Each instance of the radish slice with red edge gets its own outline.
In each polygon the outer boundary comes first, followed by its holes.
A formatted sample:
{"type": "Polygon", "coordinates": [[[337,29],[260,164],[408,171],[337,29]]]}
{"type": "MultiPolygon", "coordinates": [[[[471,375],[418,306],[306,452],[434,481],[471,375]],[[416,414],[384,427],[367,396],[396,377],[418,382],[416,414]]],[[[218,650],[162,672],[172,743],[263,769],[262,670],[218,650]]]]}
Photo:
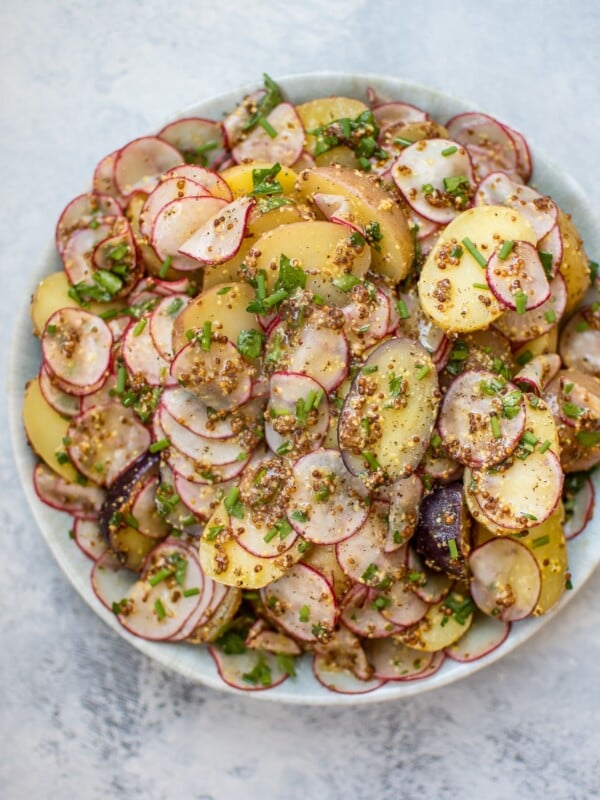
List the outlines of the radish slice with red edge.
{"type": "Polygon", "coordinates": [[[505,124],[502,125],[508,132],[513,140],[515,146],[517,157],[517,171],[522,178],[523,182],[527,183],[531,177],[532,171],[532,161],[530,149],[523,135],[519,132],[505,124]]]}
{"type": "Polygon", "coordinates": [[[190,164],[185,164],[173,168],[164,173],[163,179],[179,177],[185,178],[193,181],[205,187],[212,196],[221,198],[230,203],[233,199],[233,195],[228,185],[222,177],[216,172],[198,165],[190,164]]]}
{"type": "Polygon", "coordinates": [[[54,509],[76,515],[84,519],[94,519],[99,512],[106,495],[103,489],[95,485],[87,485],[83,486],[77,483],[70,483],[57,474],[43,463],[37,463],[33,473],[33,481],[36,494],[40,500],[54,509]]]}
{"type": "Polygon", "coordinates": [[[294,464],[293,470],[295,489],[289,500],[288,519],[296,531],[311,542],[319,544],[334,544],[350,537],[360,528],[367,518],[369,511],[366,501],[368,493],[363,483],[348,472],[338,451],[321,449],[304,456],[294,464]]]}
{"type": "Polygon", "coordinates": [[[575,494],[568,490],[566,493],[565,506],[566,516],[563,528],[566,540],[570,540],[574,538],[582,532],[593,515],[595,503],[595,490],[591,479],[586,478],[581,487],[575,494]]]}
{"type": "Polygon", "coordinates": [[[298,536],[291,526],[284,527],[279,524],[274,525],[261,521],[254,521],[251,509],[246,511],[242,520],[234,520],[230,518],[229,523],[232,527],[236,541],[245,551],[259,558],[278,558],[291,549],[297,541],[298,536]]]}
{"type": "Polygon", "coordinates": [[[298,158],[292,165],[292,169],[297,173],[298,173],[306,169],[311,169],[316,166],[316,162],[314,158],[310,153],[305,150],[303,150],[298,158]]]}
{"type": "Polygon", "coordinates": [[[192,432],[187,428],[180,424],[168,413],[164,407],[160,407],[159,412],[160,423],[165,433],[166,437],[172,445],[189,458],[199,464],[204,464],[208,469],[212,466],[219,466],[238,461],[238,457],[243,450],[236,437],[225,439],[207,439],[192,432]]]}
{"type": "Polygon", "coordinates": [[[49,377],[56,387],[67,393],[81,397],[82,411],[84,408],[84,404],[86,397],[90,396],[102,389],[106,382],[109,373],[105,373],[95,384],[83,386],[78,386],[62,379],[51,371],[47,363],[43,363],[44,368],[48,371],[49,377]]]}
{"type": "Polygon", "coordinates": [[[305,135],[302,123],[293,105],[285,102],[275,107],[268,115],[263,123],[257,125],[231,149],[234,160],[238,163],[244,163],[248,161],[256,161],[270,163],[278,163],[284,166],[291,166],[301,155],[304,145],[305,135]]]}
{"type": "Polygon", "coordinates": [[[378,127],[382,129],[392,125],[396,126],[414,122],[426,121],[430,117],[427,113],[416,107],[404,102],[386,102],[378,104],[372,107],[373,116],[378,127]]]}
{"type": "Polygon", "coordinates": [[[507,311],[492,324],[514,344],[526,342],[536,338],[551,330],[561,319],[565,311],[568,297],[565,282],[561,274],[557,273],[550,283],[550,297],[539,307],[521,314],[515,311],[507,311]]]}
{"type": "Polygon", "coordinates": [[[305,564],[296,563],[282,577],[260,590],[267,616],[293,637],[308,642],[317,642],[322,634],[332,631],[337,621],[338,610],[334,593],[331,586],[321,574],[305,564]]]}
{"type": "Polygon", "coordinates": [[[178,249],[211,218],[227,205],[223,199],[210,196],[184,197],[170,202],[160,211],[155,219],[151,239],[151,243],[159,258],[163,261],[171,256],[171,266],[175,269],[182,271],[190,271],[198,269],[198,264],[197,260],[181,254],[178,249]]]}
{"type": "MultiPolygon", "coordinates": [[[[199,485],[223,483],[239,476],[250,461],[252,455],[250,452],[244,461],[235,461],[223,465],[207,467],[196,462],[172,445],[165,451],[167,461],[174,473],[191,482],[199,485]]],[[[159,438],[164,438],[164,434],[159,438]]]]}
{"type": "Polygon", "coordinates": [[[157,136],[177,149],[183,156],[186,162],[191,163],[198,161],[202,164],[213,162],[222,153],[224,146],[224,137],[221,123],[211,120],[198,117],[185,117],[168,124],[159,131],[157,136]]]}
{"type": "Polygon", "coordinates": [[[544,259],[543,263],[550,281],[556,275],[562,262],[564,250],[563,238],[560,230],[560,226],[556,223],[549,232],[538,241],[537,247],[540,257],[544,259]]]}
{"type": "Polygon", "coordinates": [[[313,193],[312,199],[317,208],[329,221],[347,226],[364,236],[364,231],[355,224],[354,219],[354,215],[348,198],[342,195],[319,193],[313,193]]]}
{"type": "Polygon", "coordinates": [[[594,306],[583,306],[569,320],[562,331],[559,343],[559,352],[566,366],[575,369],[600,377],[600,311],[594,310],[594,306]]]}
{"type": "Polygon", "coordinates": [[[378,588],[382,582],[389,585],[390,581],[402,576],[404,572],[406,554],[404,549],[397,550],[392,553],[386,553],[384,548],[386,543],[388,534],[387,515],[387,505],[384,509],[381,505],[373,508],[366,521],[354,535],[336,545],[336,554],[341,567],[345,574],[354,581],[378,588]]]}
{"type": "Polygon", "coordinates": [[[137,253],[133,236],[129,222],[124,218],[117,218],[113,227],[112,236],[99,242],[94,249],[92,257],[92,263],[95,270],[113,271],[120,268],[121,272],[119,276],[123,284],[122,289],[112,293],[112,299],[119,299],[128,294],[137,281],[142,271],[141,265],[138,266],[137,253]]]}
{"type": "Polygon", "coordinates": [[[212,408],[219,410],[231,410],[245,403],[250,397],[252,389],[252,382],[247,365],[232,342],[194,340],[177,354],[171,366],[171,375],[174,380],[212,408]]]}
{"type": "Polygon", "coordinates": [[[364,681],[370,680],[373,674],[373,670],[368,661],[360,641],[354,633],[344,626],[339,626],[325,639],[321,641],[314,646],[315,655],[322,656],[332,665],[341,666],[347,669],[358,679],[364,681]]]}
{"type": "Polygon", "coordinates": [[[177,318],[187,307],[191,302],[190,295],[174,294],[161,300],[152,312],[149,318],[149,329],[155,348],[163,359],[170,363],[175,356],[172,342],[175,322],[177,318]]]}
{"type": "Polygon", "coordinates": [[[533,613],[541,593],[541,579],[540,570],[536,560],[529,549],[515,539],[500,537],[491,540],[478,547],[471,553],[469,560],[472,576],[470,586],[472,598],[481,611],[504,622],[510,622],[523,619],[533,613]]]}
{"type": "Polygon", "coordinates": [[[112,610],[117,608],[122,600],[126,597],[134,582],[135,578],[131,571],[125,568],[111,550],[106,549],[96,560],[91,570],[91,581],[93,590],[99,600],[107,609],[112,610]]]}
{"type": "Polygon", "coordinates": [[[269,381],[270,396],[265,415],[265,440],[272,451],[281,455],[297,455],[317,449],[323,441],[327,433],[329,425],[329,409],[324,387],[315,380],[307,375],[291,372],[274,372],[269,381]]]}
{"type": "MultiPolygon", "coordinates": [[[[229,114],[223,119],[223,130],[227,147],[230,151],[242,136],[244,132],[244,128],[252,115],[257,111],[260,102],[267,92],[263,89],[259,89],[245,97],[243,101],[229,114]]],[[[225,168],[221,165],[221,169],[225,168]]]]}
{"type": "Polygon", "coordinates": [[[448,121],[446,125],[450,137],[468,149],[480,180],[492,172],[500,170],[507,172],[516,172],[518,161],[517,149],[513,138],[504,125],[488,115],[476,112],[468,112],[457,115],[448,121]]]}
{"type": "Polygon", "coordinates": [[[156,505],[156,495],[160,482],[159,477],[151,477],[139,490],[135,498],[131,507],[131,514],[137,522],[136,528],[141,533],[152,538],[159,539],[163,539],[169,534],[169,528],[159,514],[156,505]]]}
{"type": "Polygon", "coordinates": [[[279,653],[296,656],[301,655],[302,651],[299,644],[290,637],[278,631],[270,629],[268,625],[263,619],[259,618],[251,627],[244,643],[247,648],[258,650],[265,650],[275,654],[279,653]]]}
{"type": "Polygon", "coordinates": [[[203,521],[207,521],[218,504],[219,500],[219,496],[225,496],[234,483],[233,481],[227,481],[222,483],[212,484],[197,484],[187,480],[180,475],[174,474],[174,488],[181,501],[192,514],[197,518],[203,521]]]}
{"type": "Polygon", "coordinates": [[[367,348],[375,344],[386,336],[389,328],[390,312],[390,302],[386,294],[378,288],[372,297],[364,286],[360,285],[351,290],[348,303],[342,309],[346,320],[344,328],[352,353],[362,353],[367,348]]]}
{"type": "Polygon", "coordinates": [[[157,546],[150,554],[144,567],[143,577],[132,586],[122,604],[118,619],[126,630],[135,635],[148,640],[157,641],[166,640],[178,632],[197,607],[201,596],[200,592],[192,594],[193,589],[201,590],[203,578],[203,574],[198,560],[189,549],[171,540],[157,546]]]}
{"type": "Polygon", "coordinates": [[[56,411],[64,417],[72,417],[76,416],[80,413],[82,398],[78,396],[67,393],[53,383],[51,375],[43,363],[39,373],[39,381],[40,389],[47,403],[56,411]]]}
{"type": "Polygon", "coordinates": [[[62,253],[67,240],[76,229],[92,227],[103,223],[105,218],[112,218],[123,215],[122,209],[117,200],[107,195],[92,193],[86,193],[76,197],[65,207],[58,220],[55,236],[58,252],[62,253]]]}
{"type": "Polygon", "coordinates": [[[210,190],[200,183],[185,177],[178,176],[165,179],[158,184],[148,196],[140,212],[139,221],[140,232],[146,237],[151,238],[156,218],[162,209],[170,202],[185,197],[195,197],[210,196],[210,190]]]}
{"type": "Polygon", "coordinates": [[[108,240],[112,233],[113,226],[112,222],[100,224],[94,228],[83,228],[75,230],[69,237],[64,246],[62,253],[63,267],[70,283],[74,285],[81,283],[85,283],[89,285],[95,285],[92,276],[94,271],[93,256],[95,249],[99,243],[108,240]]]}
{"type": "Polygon", "coordinates": [[[465,148],[448,139],[430,139],[419,141],[405,148],[394,163],[392,173],[394,181],[408,203],[417,213],[429,220],[438,223],[448,223],[471,204],[468,193],[475,182],[471,160],[465,148]]]}
{"type": "Polygon", "coordinates": [[[503,172],[492,172],[479,184],[475,197],[475,205],[503,205],[519,211],[531,225],[539,241],[551,231],[557,222],[558,212],[556,204],[547,196],[542,195],[530,187],[516,182],[503,172]]]}
{"type": "Polygon", "coordinates": [[[384,680],[377,678],[366,680],[361,680],[349,669],[340,667],[325,654],[316,654],[313,659],[313,673],[320,684],[331,691],[342,694],[356,695],[369,693],[379,688],[385,684],[384,680]]]}
{"type": "Polygon", "coordinates": [[[156,137],[149,136],[135,139],[123,147],[117,154],[114,165],[114,182],[121,196],[127,197],[136,191],[150,192],[158,183],[162,174],[167,170],[184,162],[182,156],[172,145],[156,137]]]}
{"type": "Polygon", "coordinates": [[[341,613],[341,620],[346,627],[357,635],[366,638],[385,638],[389,636],[400,628],[384,618],[381,614],[379,606],[383,604],[378,599],[379,595],[376,591],[360,584],[355,584],[346,594],[342,600],[341,613]]]}
{"type": "MultiPolygon", "coordinates": [[[[105,404],[114,402],[115,398],[116,374],[112,371],[106,378],[96,391],[85,395],[80,398],[81,404],[80,411],[84,412],[96,406],[100,406],[105,404]]],[[[132,321],[128,318],[128,325],[132,321]]]]}
{"type": "Polygon", "coordinates": [[[400,315],[396,333],[397,336],[412,338],[419,342],[435,359],[437,354],[443,354],[450,343],[443,330],[437,327],[424,313],[418,298],[415,292],[399,293],[396,308],[400,315]]]}
{"type": "MultiPolygon", "coordinates": [[[[204,574],[202,576],[202,587],[196,587],[200,590],[198,603],[194,611],[177,633],[170,637],[169,641],[182,641],[192,634],[197,627],[207,622],[211,613],[211,607],[215,594],[216,583],[209,577],[204,574]]],[[[227,587],[224,587],[223,597],[225,596],[227,587]]]]}
{"type": "Polygon", "coordinates": [[[208,405],[192,393],[180,387],[174,387],[164,391],[161,397],[161,404],[172,417],[181,425],[187,428],[193,433],[208,439],[227,439],[235,436],[232,424],[233,416],[225,415],[209,414],[208,405]]]}
{"type": "Polygon", "coordinates": [[[402,681],[420,676],[430,665],[433,659],[433,653],[419,652],[391,638],[373,640],[364,644],[368,660],[374,669],[374,677],[388,681],[402,681]]]}
{"type": "Polygon", "coordinates": [[[456,377],[446,392],[441,408],[438,423],[445,450],[450,457],[466,465],[477,467],[494,465],[504,460],[515,450],[524,431],[526,416],[522,394],[515,384],[500,378],[494,373],[483,370],[468,370],[456,377]]]}
{"type": "Polygon", "coordinates": [[[531,392],[541,397],[541,395],[557,374],[561,367],[561,358],[557,353],[539,354],[534,357],[514,376],[513,381],[522,391],[531,392]]]}
{"type": "Polygon", "coordinates": [[[179,253],[206,265],[215,265],[220,264],[233,258],[240,248],[246,232],[249,214],[256,202],[254,198],[246,197],[240,197],[219,210],[209,219],[189,238],[183,242],[179,248],[179,253]]]}
{"type": "Polygon", "coordinates": [[[100,531],[99,525],[96,520],[89,520],[78,518],[74,520],[73,531],[74,541],[82,552],[94,562],[106,551],[106,542],[100,531]]]}
{"type": "Polygon", "coordinates": [[[465,471],[465,486],[475,498],[484,518],[489,518],[491,522],[503,529],[518,531],[538,525],[550,517],[561,498],[564,476],[559,459],[550,449],[542,452],[538,449],[530,453],[525,460],[515,458],[507,465],[490,470],[481,470],[465,471]]]}
{"type": "Polygon", "coordinates": [[[489,259],[486,270],[486,276],[487,282],[494,296],[507,308],[522,313],[527,310],[535,309],[547,301],[550,296],[550,288],[546,274],[537,250],[532,244],[524,241],[516,241],[506,259],[502,257],[502,250],[496,250],[489,259]]]}
{"type": "Polygon", "coordinates": [[[68,429],[69,444],[67,450],[73,464],[86,477],[104,486],[109,486],[141,456],[147,451],[151,440],[149,432],[130,408],[125,408],[119,403],[111,403],[85,411],[80,416],[73,419],[68,429]]]}
{"type": "Polygon", "coordinates": [[[273,688],[283,683],[288,677],[288,673],[279,666],[279,660],[276,655],[266,652],[257,653],[254,649],[238,654],[227,654],[216,646],[210,645],[209,651],[214,661],[219,674],[223,681],[232,688],[244,691],[259,691],[273,688]]]}
{"type": "Polygon", "coordinates": [[[473,621],[467,632],[455,643],[445,648],[444,653],[453,660],[462,663],[468,663],[478,660],[492,652],[502,645],[510,633],[511,623],[482,613],[478,609],[474,614],[473,621]]]}
{"type": "Polygon", "coordinates": [[[600,382],[593,376],[583,373],[572,376],[567,372],[562,374],[560,378],[561,398],[561,403],[559,407],[559,418],[565,425],[578,430],[585,426],[597,429],[600,418],[600,382]]]}
{"type": "Polygon", "coordinates": [[[414,625],[424,617],[430,605],[421,599],[413,589],[410,581],[396,580],[384,596],[379,594],[382,616],[395,625],[402,627],[414,625]]]}
{"type": "Polygon", "coordinates": [[[109,367],[113,340],[110,328],[101,318],[85,310],[76,308],[63,308],[54,313],[47,322],[42,338],[42,349],[44,361],[54,377],[79,389],[86,389],[93,386],[103,379],[109,367]]]}
{"type": "Polygon", "coordinates": [[[447,574],[434,572],[425,568],[419,556],[411,546],[409,545],[407,563],[408,573],[407,577],[410,582],[411,587],[415,594],[425,602],[430,605],[440,603],[450,592],[454,584],[454,579],[447,574]]]}
{"type": "Polygon", "coordinates": [[[151,333],[150,314],[146,314],[138,320],[132,320],[129,327],[124,333],[122,341],[122,355],[130,374],[143,376],[144,381],[151,386],[167,386],[174,385],[175,381],[171,376],[169,370],[169,364],[162,356],[155,345],[151,333]]]}
{"type": "Polygon", "coordinates": [[[97,165],[94,171],[93,180],[93,191],[97,194],[107,195],[118,200],[120,196],[119,192],[114,180],[114,165],[119,151],[115,150],[103,158],[97,165]]]}
{"type": "Polygon", "coordinates": [[[419,508],[423,495],[423,480],[415,473],[406,478],[399,478],[387,487],[384,495],[390,502],[388,517],[388,529],[384,549],[386,553],[394,552],[402,547],[410,538],[414,532],[417,524],[419,508]]]}

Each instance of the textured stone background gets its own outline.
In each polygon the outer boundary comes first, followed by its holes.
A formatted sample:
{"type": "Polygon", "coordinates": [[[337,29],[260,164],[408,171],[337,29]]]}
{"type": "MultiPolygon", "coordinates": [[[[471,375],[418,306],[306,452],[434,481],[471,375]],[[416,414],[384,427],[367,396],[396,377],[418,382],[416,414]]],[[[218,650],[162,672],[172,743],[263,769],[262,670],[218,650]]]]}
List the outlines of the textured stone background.
{"type": "MultiPolygon", "coordinates": [[[[0,795],[7,800],[83,798],[228,800],[239,797],[254,799],[377,800],[481,798],[488,800],[578,800],[600,796],[599,573],[556,621],[512,655],[468,681],[403,702],[357,710],[327,710],[279,706],[218,694],[162,671],[108,630],[78,598],[55,564],[36,529],[16,480],[6,432],[0,460],[3,557],[0,572],[2,635],[0,647],[0,795]]],[[[405,2],[356,0],[244,2],[93,0],[6,0],[0,4],[1,56],[0,238],[2,283],[0,309],[8,342],[15,308],[22,303],[28,270],[51,235],[58,212],[82,186],[98,158],[190,102],[259,77],[264,68],[274,75],[320,69],[367,71],[395,74],[466,97],[521,129],[572,173],[598,203],[598,133],[600,98],[600,8],[596,0],[405,2]]]]}

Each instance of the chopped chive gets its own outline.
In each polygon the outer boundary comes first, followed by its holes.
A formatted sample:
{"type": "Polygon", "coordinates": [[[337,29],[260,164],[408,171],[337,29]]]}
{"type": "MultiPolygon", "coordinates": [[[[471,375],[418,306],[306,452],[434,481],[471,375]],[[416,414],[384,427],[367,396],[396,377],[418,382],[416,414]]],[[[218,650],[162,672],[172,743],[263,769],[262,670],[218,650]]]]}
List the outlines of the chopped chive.
{"type": "Polygon", "coordinates": [[[217,291],[217,295],[224,295],[228,293],[232,290],[233,286],[227,286],[223,287],[217,291]]]}
{"type": "Polygon", "coordinates": [[[362,374],[370,374],[374,373],[378,371],[378,365],[370,365],[366,366],[363,366],[361,370],[362,374]]]}
{"type": "Polygon", "coordinates": [[[212,325],[211,321],[205,321],[203,326],[200,343],[203,351],[209,352],[211,347],[212,333],[212,325]]]}
{"type": "Polygon", "coordinates": [[[115,394],[120,395],[124,393],[126,387],[127,371],[124,365],[119,365],[117,372],[117,380],[115,386],[115,394]]]}
{"type": "Polygon", "coordinates": [[[100,318],[106,321],[113,319],[119,315],[120,311],[119,309],[113,308],[114,309],[109,309],[98,314],[100,318]]]}
{"type": "Polygon", "coordinates": [[[148,579],[150,586],[154,587],[169,577],[173,575],[173,570],[169,568],[163,568],[148,579]]]}
{"type": "Polygon", "coordinates": [[[417,375],[417,380],[421,381],[422,380],[429,374],[431,369],[429,365],[424,365],[418,370],[417,375]]]}
{"type": "Polygon", "coordinates": [[[407,319],[411,316],[406,305],[405,301],[401,299],[396,302],[396,308],[399,315],[401,319],[407,319]]]}
{"type": "Polygon", "coordinates": [[[228,513],[231,513],[232,508],[234,507],[238,500],[240,495],[240,488],[233,486],[235,487],[231,487],[228,493],[225,498],[224,503],[226,509],[228,513]]]}
{"type": "Polygon", "coordinates": [[[577,322],[575,326],[576,331],[579,332],[583,332],[589,329],[590,328],[589,324],[584,320],[580,320],[582,321],[577,322]]]}
{"type": "Polygon", "coordinates": [[[564,403],[562,406],[562,410],[566,417],[573,419],[577,419],[583,415],[584,409],[572,403],[564,403]]]}
{"type": "Polygon", "coordinates": [[[198,595],[200,593],[200,589],[197,587],[193,587],[183,591],[183,597],[190,597],[198,595]]]}
{"type": "Polygon", "coordinates": [[[488,291],[490,290],[488,284],[478,283],[473,283],[472,285],[474,289],[475,288],[488,291]]]}
{"type": "Polygon", "coordinates": [[[297,509],[291,513],[291,518],[299,522],[306,522],[308,518],[306,513],[302,509],[297,509]]]}
{"type": "Polygon", "coordinates": [[[258,123],[265,131],[271,138],[276,138],[277,132],[264,116],[258,118],[258,123]]]}
{"type": "Polygon", "coordinates": [[[571,576],[567,577],[565,585],[566,590],[571,590],[573,589],[573,585],[570,577],[571,576]]]}
{"type": "Polygon", "coordinates": [[[490,423],[492,432],[495,439],[499,439],[501,436],[501,430],[499,421],[497,416],[494,415],[490,417],[490,423]]]}
{"type": "Polygon", "coordinates": [[[277,534],[278,533],[277,528],[273,527],[267,532],[263,538],[266,543],[269,543],[277,534]]]}
{"type": "Polygon", "coordinates": [[[412,141],[401,137],[396,137],[393,141],[394,144],[397,144],[403,147],[406,147],[412,145],[413,143],[412,141]]]}
{"type": "Polygon", "coordinates": [[[171,316],[175,314],[181,309],[183,305],[183,301],[180,297],[176,297],[171,303],[167,309],[167,313],[171,316]]]}
{"type": "Polygon", "coordinates": [[[545,318],[548,323],[552,323],[556,322],[557,318],[556,314],[554,310],[549,310],[544,313],[545,318]]]}
{"type": "Polygon", "coordinates": [[[452,538],[447,541],[451,559],[458,559],[458,550],[456,542],[454,538],[452,538]]]}
{"type": "Polygon", "coordinates": [[[372,452],[368,451],[362,451],[361,454],[370,469],[377,470],[381,468],[375,456],[372,452]]]}
{"type": "Polygon", "coordinates": [[[516,312],[521,315],[526,313],[527,298],[526,294],[520,289],[514,296],[516,308],[516,312]]]}
{"type": "Polygon", "coordinates": [[[280,288],[269,296],[264,298],[263,303],[265,308],[269,309],[274,306],[286,299],[289,295],[288,291],[284,288],[280,288]]]}
{"type": "Polygon", "coordinates": [[[164,438],[151,444],[149,448],[149,452],[153,454],[160,452],[169,447],[171,443],[168,438],[164,438]]]}
{"type": "Polygon", "coordinates": [[[550,538],[548,534],[535,538],[532,542],[532,547],[535,548],[541,547],[546,545],[550,543],[550,538]]]}
{"type": "Polygon", "coordinates": [[[585,447],[594,447],[600,443],[600,431],[581,431],[576,433],[576,439],[585,447]]]}
{"type": "Polygon", "coordinates": [[[159,270],[159,277],[164,279],[167,275],[173,261],[173,257],[170,255],[165,258],[159,270]]]}
{"type": "Polygon", "coordinates": [[[506,260],[512,251],[514,247],[515,242],[512,240],[506,240],[502,246],[499,252],[498,256],[500,260],[506,260]]]}
{"type": "Polygon", "coordinates": [[[293,443],[289,440],[285,440],[277,449],[276,451],[278,455],[285,455],[290,452],[293,448],[293,443]]]}
{"type": "Polygon", "coordinates": [[[458,148],[456,145],[453,145],[448,147],[441,151],[441,155],[445,157],[447,157],[457,152],[458,148]]]}
{"type": "Polygon", "coordinates": [[[309,550],[312,544],[308,541],[304,540],[305,541],[301,541],[298,545],[298,552],[303,553],[309,550]]]}
{"type": "Polygon", "coordinates": [[[136,324],[133,330],[133,335],[137,337],[142,333],[145,328],[147,324],[147,318],[141,318],[136,324]]]}
{"type": "Polygon", "coordinates": [[[539,438],[529,431],[526,431],[523,436],[523,440],[527,443],[534,446],[539,442],[539,438]]]}
{"type": "Polygon", "coordinates": [[[305,623],[309,621],[310,615],[310,610],[307,605],[303,605],[299,610],[299,621],[305,623]]]}
{"type": "Polygon", "coordinates": [[[526,350],[515,359],[520,366],[524,366],[532,360],[534,356],[529,350],[526,350]]]}
{"type": "Polygon", "coordinates": [[[166,616],[166,612],[163,604],[159,597],[157,598],[154,604],[154,609],[156,613],[158,620],[163,620],[166,616]]]}
{"type": "Polygon", "coordinates": [[[125,522],[131,527],[135,529],[139,529],[139,523],[135,516],[134,516],[130,513],[126,513],[124,517],[125,522]]]}
{"type": "Polygon", "coordinates": [[[332,281],[333,285],[339,289],[344,292],[348,292],[355,286],[360,283],[360,280],[354,275],[350,273],[345,273],[336,278],[332,281]]]}
{"type": "Polygon", "coordinates": [[[460,245],[456,245],[451,249],[450,254],[451,258],[454,258],[459,259],[462,257],[463,253],[463,249],[460,245]]]}
{"type": "Polygon", "coordinates": [[[542,453],[546,452],[550,447],[551,444],[549,440],[545,440],[539,448],[539,452],[542,453]]]}
{"type": "Polygon", "coordinates": [[[470,238],[466,237],[462,240],[462,244],[465,248],[483,269],[487,266],[487,261],[485,258],[477,248],[470,238]]]}
{"type": "Polygon", "coordinates": [[[224,525],[214,525],[209,528],[207,533],[204,538],[208,541],[214,541],[217,537],[224,529],[224,525]]]}

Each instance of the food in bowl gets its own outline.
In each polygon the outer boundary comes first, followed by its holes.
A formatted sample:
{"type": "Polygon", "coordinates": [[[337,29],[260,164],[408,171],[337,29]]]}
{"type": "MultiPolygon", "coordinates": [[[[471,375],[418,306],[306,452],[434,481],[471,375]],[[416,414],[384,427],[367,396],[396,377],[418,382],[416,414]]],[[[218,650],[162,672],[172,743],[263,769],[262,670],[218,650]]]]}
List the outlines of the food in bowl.
{"type": "Polygon", "coordinates": [[[42,280],[32,301],[32,320],[43,350],[40,373],[26,388],[23,420],[38,461],[34,483],[42,501],[74,515],[73,539],[92,560],[92,582],[97,595],[129,632],[150,640],[207,644],[224,681],[240,689],[267,689],[295,675],[295,659],[308,652],[318,681],[337,692],[372,692],[387,681],[427,680],[447,658],[471,662],[502,644],[513,622],[551,610],[569,585],[566,539],[579,533],[593,513],[594,493],[588,472],[600,461],[597,298],[590,287],[593,270],[573,223],[551,198],[530,187],[531,159],[523,136],[485,114],[462,113],[443,124],[400,99],[328,97],[293,106],[267,76],[264,87],[243,100],[222,122],[186,117],[103,158],[94,174],[93,191],[72,200],[58,220],[56,242],[65,269],[42,280]]]}

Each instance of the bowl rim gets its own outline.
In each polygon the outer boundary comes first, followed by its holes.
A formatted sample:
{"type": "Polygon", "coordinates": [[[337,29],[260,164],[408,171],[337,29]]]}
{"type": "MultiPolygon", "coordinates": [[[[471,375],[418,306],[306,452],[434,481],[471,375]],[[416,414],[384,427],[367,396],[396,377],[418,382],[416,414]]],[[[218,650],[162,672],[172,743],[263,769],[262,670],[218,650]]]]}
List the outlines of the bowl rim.
{"type": "MultiPolygon", "coordinates": [[[[593,546],[594,529],[600,526],[600,514],[586,537],[578,537],[569,543],[570,550],[586,561],[573,590],[565,593],[556,608],[544,616],[519,622],[500,647],[476,661],[468,663],[451,662],[451,666],[422,681],[390,682],[376,691],[359,694],[342,694],[331,691],[318,684],[304,658],[296,685],[304,687],[302,691],[289,692],[290,680],[268,691],[243,691],[227,685],[220,677],[205,647],[205,654],[210,660],[210,669],[193,669],[175,654],[182,645],[147,641],[133,636],[123,629],[112,613],[101,605],[89,587],[89,573],[93,562],[85,559],[85,576],[73,567],[68,556],[68,548],[77,548],[73,542],[54,537],[50,531],[52,519],[65,517],[41,503],[34,491],[31,473],[34,456],[27,442],[21,419],[23,339],[27,337],[26,350],[30,350],[35,340],[31,333],[28,301],[19,306],[12,331],[7,382],[10,438],[19,478],[30,509],[42,535],[63,572],[73,587],[93,611],[99,617],[137,650],[166,668],[209,688],[268,701],[302,705],[341,706],[370,704],[408,697],[441,687],[462,679],[496,662],[529,639],[555,616],[581,589],[600,561],[600,530],[596,532],[596,547],[589,559],[590,540],[593,546]],[[305,686],[310,674],[313,683],[305,686]]],[[[478,106],[451,93],[392,76],[374,73],[347,73],[332,71],[286,74],[275,79],[292,99],[298,93],[313,97],[327,96],[332,93],[309,89],[312,84],[354,84],[364,90],[368,85],[384,85],[406,98],[406,94],[435,98],[443,104],[450,103],[465,111],[479,111],[478,106]]],[[[576,181],[566,173],[527,136],[527,141],[534,155],[534,177],[540,169],[561,184],[558,194],[568,198],[567,207],[570,214],[576,206],[575,216],[587,246],[600,252],[600,226],[592,211],[593,204],[576,181]]],[[[208,113],[205,109],[213,106],[232,107],[243,96],[256,89],[257,81],[192,102],[156,126],[155,131],[168,122],[187,116],[208,113]]],[[[34,289],[41,278],[48,273],[53,263],[59,266],[53,238],[42,252],[29,276],[28,288],[34,289]]],[[[348,87],[348,95],[357,94],[348,87]]],[[[595,485],[600,485],[596,474],[595,485]]]]}

